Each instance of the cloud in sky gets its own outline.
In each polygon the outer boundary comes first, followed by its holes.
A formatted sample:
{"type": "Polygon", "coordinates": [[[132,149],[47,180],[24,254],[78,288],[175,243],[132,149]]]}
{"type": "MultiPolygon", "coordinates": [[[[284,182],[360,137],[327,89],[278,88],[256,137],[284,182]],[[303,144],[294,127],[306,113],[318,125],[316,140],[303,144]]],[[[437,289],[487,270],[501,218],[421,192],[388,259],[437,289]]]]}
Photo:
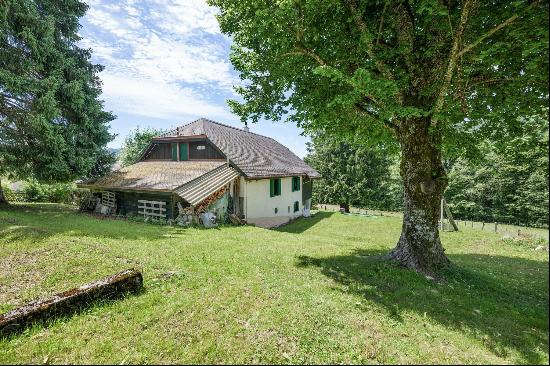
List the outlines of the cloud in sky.
{"type": "MultiPolygon", "coordinates": [[[[232,86],[240,82],[229,61],[230,39],[221,34],[215,15],[216,9],[208,6],[204,0],[89,0],[89,9],[82,21],[81,46],[93,49],[93,61],[106,66],[100,76],[103,81],[103,96],[107,107],[120,117],[112,125],[113,132],[121,134],[111,145],[119,147],[130,125],[147,125],[164,128],[202,116],[239,126],[238,118],[229,111],[225,101],[229,98],[236,98],[232,86]]],[[[301,131],[297,128],[264,122],[257,125],[256,132],[293,143],[289,147],[301,157],[305,154],[305,138],[299,136],[301,131]]]]}

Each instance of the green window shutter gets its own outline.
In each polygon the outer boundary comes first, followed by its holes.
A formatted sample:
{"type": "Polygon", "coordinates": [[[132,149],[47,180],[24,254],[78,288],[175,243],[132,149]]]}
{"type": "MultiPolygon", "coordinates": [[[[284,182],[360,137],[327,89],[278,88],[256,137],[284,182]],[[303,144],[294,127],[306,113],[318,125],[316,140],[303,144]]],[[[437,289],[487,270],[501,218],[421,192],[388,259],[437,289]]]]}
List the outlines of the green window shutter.
{"type": "Polygon", "coordinates": [[[292,191],[299,191],[300,189],[300,177],[292,177],[292,191]]]}
{"type": "Polygon", "coordinates": [[[294,212],[300,211],[299,210],[299,201],[295,201],[294,204],[294,212]]]}
{"type": "Polygon", "coordinates": [[[274,197],[275,193],[275,181],[274,179],[270,179],[270,197],[274,197]]]}
{"type": "Polygon", "coordinates": [[[180,160],[183,161],[187,161],[188,159],[188,144],[186,143],[180,143],[180,160]]]}
{"type": "Polygon", "coordinates": [[[178,144],[174,143],[171,145],[172,149],[172,160],[177,161],[177,145],[178,144]]]}
{"type": "Polygon", "coordinates": [[[278,177],[275,181],[275,195],[277,196],[281,195],[281,179],[279,178],[278,177]]]}

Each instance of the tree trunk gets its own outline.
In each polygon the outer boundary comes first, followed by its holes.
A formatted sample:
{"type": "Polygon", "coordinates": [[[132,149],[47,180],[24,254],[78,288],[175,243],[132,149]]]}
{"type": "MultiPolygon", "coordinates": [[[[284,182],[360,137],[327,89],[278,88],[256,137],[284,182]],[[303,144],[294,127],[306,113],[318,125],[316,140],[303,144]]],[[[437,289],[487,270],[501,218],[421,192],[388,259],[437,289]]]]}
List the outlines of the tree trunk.
{"type": "Polygon", "coordinates": [[[7,204],[8,203],[6,197],[5,197],[1,182],[1,178],[0,181],[0,205],[5,204],[7,204]]]}
{"type": "Polygon", "coordinates": [[[427,275],[433,276],[438,269],[450,263],[445,254],[439,237],[438,222],[442,195],[447,185],[447,176],[441,161],[440,138],[433,132],[429,131],[430,119],[415,119],[402,124],[399,132],[402,154],[400,170],[404,188],[404,212],[401,236],[396,247],[389,253],[389,258],[398,261],[401,265],[427,275]]]}
{"type": "Polygon", "coordinates": [[[345,214],[350,212],[350,207],[349,203],[340,203],[339,205],[340,209],[344,209],[345,214]]]}

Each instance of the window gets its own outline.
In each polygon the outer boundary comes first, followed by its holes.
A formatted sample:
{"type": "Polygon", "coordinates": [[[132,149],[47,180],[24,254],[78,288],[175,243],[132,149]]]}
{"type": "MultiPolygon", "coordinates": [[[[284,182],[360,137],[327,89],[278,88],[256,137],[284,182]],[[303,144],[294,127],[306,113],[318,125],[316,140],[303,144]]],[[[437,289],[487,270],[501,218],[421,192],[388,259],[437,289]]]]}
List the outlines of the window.
{"type": "Polygon", "coordinates": [[[294,204],[294,212],[298,212],[299,210],[299,201],[295,201],[294,204]]]}
{"type": "Polygon", "coordinates": [[[300,191],[300,177],[296,176],[292,177],[292,191],[300,191]]]}
{"type": "Polygon", "coordinates": [[[281,194],[281,179],[279,178],[273,178],[271,179],[270,180],[270,197],[280,196],[281,194]]]}

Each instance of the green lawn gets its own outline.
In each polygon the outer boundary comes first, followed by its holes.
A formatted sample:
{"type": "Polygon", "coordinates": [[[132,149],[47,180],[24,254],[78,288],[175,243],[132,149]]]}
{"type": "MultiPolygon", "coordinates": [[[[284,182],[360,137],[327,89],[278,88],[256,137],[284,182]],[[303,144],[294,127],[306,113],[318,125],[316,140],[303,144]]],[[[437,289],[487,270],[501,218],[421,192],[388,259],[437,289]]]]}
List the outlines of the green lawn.
{"type": "Polygon", "coordinates": [[[9,310],[25,301],[74,287],[129,267],[142,269],[146,291],[117,302],[98,304],[78,314],[57,320],[46,327],[39,325],[20,334],[0,341],[0,363],[432,363],[548,363],[548,252],[533,250],[540,242],[504,240],[497,234],[464,228],[459,233],[443,233],[443,242],[455,267],[444,274],[446,281],[438,283],[374,258],[394,246],[400,231],[400,219],[395,217],[361,217],[321,212],[312,218],[300,220],[277,231],[248,227],[224,227],[215,229],[177,228],[95,218],[75,212],[72,207],[56,205],[19,205],[0,209],[0,312],[9,310]]]}

